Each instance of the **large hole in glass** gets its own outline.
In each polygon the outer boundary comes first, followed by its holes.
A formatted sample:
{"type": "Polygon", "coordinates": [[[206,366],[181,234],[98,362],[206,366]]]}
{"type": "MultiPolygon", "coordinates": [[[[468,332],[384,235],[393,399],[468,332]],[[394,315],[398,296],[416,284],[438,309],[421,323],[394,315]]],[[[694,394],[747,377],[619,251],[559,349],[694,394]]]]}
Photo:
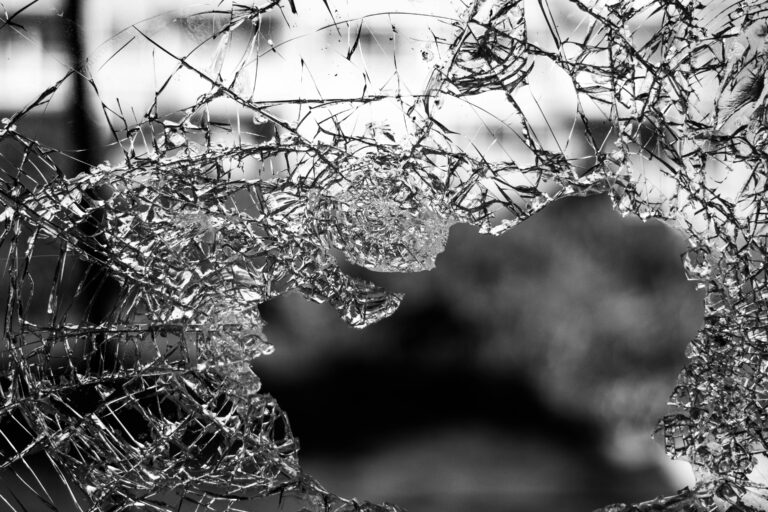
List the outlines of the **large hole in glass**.
{"type": "Polygon", "coordinates": [[[398,313],[360,332],[345,326],[330,307],[307,303],[297,296],[285,296],[266,305],[267,334],[279,349],[274,355],[255,364],[266,386],[288,412],[302,447],[300,455],[305,469],[335,493],[394,503],[419,512],[463,510],[590,510],[611,502],[629,502],[676,491],[691,477],[685,463],[669,461],[651,436],[684,361],[684,348],[702,323],[702,296],[684,276],[679,256],[685,245],[680,235],[662,224],[617,215],[606,197],[561,200],[501,237],[482,236],[469,226],[454,226],[446,252],[439,257],[435,271],[416,274],[381,274],[350,268],[361,276],[407,295],[398,313]]]}

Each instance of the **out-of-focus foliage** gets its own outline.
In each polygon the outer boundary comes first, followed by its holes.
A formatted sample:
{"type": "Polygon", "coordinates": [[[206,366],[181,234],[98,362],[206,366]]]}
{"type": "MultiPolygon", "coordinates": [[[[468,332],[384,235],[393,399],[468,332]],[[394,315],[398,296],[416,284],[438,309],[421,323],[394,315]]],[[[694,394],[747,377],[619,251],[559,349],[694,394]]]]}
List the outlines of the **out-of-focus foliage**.
{"type": "MultiPolygon", "coordinates": [[[[768,62],[768,10],[760,1],[584,0],[445,2],[434,8],[412,5],[384,13],[366,3],[318,2],[306,7],[291,1],[212,5],[131,25],[0,125],[0,201],[7,279],[4,284],[3,355],[1,467],[24,467],[30,454],[42,450],[70,492],[73,508],[95,510],[168,509],[169,491],[200,509],[247,510],[250,502],[278,497],[297,510],[397,510],[337,497],[301,471],[288,421],[272,397],[263,393],[249,362],[274,350],[265,338],[258,305],[289,291],[333,305],[348,324],[362,328],[392,313],[402,298],[341,271],[338,256],[373,270],[412,272],[431,268],[452,224],[465,222],[499,235],[559,198],[609,192],[620,213],[664,220],[688,235],[685,271],[707,291],[705,326],[687,350],[689,360],[671,397],[675,410],[660,423],[670,456],[688,459],[697,472],[698,484],[676,496],[618,510],[693,510],[767,508],[768,490],[751,476],[764,452],[766,305],[766,73],[768,62]],[[47,107],[69,79],[85,77],[111,132],[121,161],[96,165],[71,177],[59,165],[64,152],[26,135],[19,127],[27,115],[47,107]],[[98,317],[91,297],[108,280],[120,286],[119,300],[98,317]],[[31,261],[52,245],[56,266],[46,282],[33,275],[31,261]],[[151,77],[152,93],[116,94],[116,76],[140,82],[143,75],[151,77]],[[66,277],[81,260],[94,270],[71,283],[66,277]],[[44,314],[30,306],[41,295],[48,300],[44,314]],[[551,128],[567,119],[569,131],[551,128]]],[[[58,507],[40,481],[16,472],[49,507],[58,507]]],[[[25,33],[14,19],[23,8],[5,13],[0,30],[25,33]]],[[[1,496],[13,508],[14,496],[1,496]]]]}

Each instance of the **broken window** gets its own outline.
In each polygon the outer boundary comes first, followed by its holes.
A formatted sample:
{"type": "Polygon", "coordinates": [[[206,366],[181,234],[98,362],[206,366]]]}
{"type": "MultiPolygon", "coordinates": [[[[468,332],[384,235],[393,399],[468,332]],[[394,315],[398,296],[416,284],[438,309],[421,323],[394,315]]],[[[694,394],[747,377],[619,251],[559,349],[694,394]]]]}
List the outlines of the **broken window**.
{"type": "MultiPolygon", "coordinates": [[[[2,232],[2,318],[0,463],[52,510],[167,510],[170,502],[200,510],[249,510],[255,501],[296,510],[397,510],[333,495],[301,470],[289,422],[273,397],[263,393],[250,362],[275,350],[265,337],[258,305],[290,291],[333,306],[349,325],[362,328],[393,313],[402,297],[341,271],[340,259],[378,271],[412,272],[432,268],[453,224],[467,223],[498,236],[559,198],[608,192],[620,214],[663,221],[686,233],[690,247],[682,260],[686,274],[706,291],[704,327],[688,348],[688,361],[671,396],[672,411],[658,425],[669,455],[689,461],[698,475],[695,487],[635,507],[613,506],[605,510],[744,510],[768,508],[768,491],[757,470],[765,465],[766,331],[768,290],[764,268],[766,237],[768,7],[756,0],[490,0],[392,3],[383,9],[370,3],[263,1],[191,7],[133,22],[70,63],[40,51],[53,33],[32,23],[39,2],[3,4],[0,41],[13,41],[13,51],[0,50],[16,67],[0,78],[9,95],[29,100],[0,121],[0,228],[2,232]],[[97,115],[111,137],[69,147],[25,131],[27,118],[62,108],[62,95],[73,95],[86,115],[97,115]],[[33,92],[14,86],[30,57],[53,60],[42,76],[61,68],[57,77],[33,92]],[[68,491],[67,506],[54,499],[28,462],[40,456],[68,491]],[[85,148],[101,145],[109,159],[92,162],[85,148]]],[[[0,492],[4,505],[22,511],[13,494],[0,492]]]]}

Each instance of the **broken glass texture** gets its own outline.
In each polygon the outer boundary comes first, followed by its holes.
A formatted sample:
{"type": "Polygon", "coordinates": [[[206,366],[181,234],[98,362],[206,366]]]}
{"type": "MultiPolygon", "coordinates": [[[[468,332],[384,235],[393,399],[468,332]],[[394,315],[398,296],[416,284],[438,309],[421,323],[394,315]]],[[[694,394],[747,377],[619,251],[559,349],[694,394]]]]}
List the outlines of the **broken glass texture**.
{"type": "MultiPolygon", "coordinates": [[[[300,469],[295,441],[283,410],[261,388],[249,362],[274,350],[264,334],[258,305],[289,291],[332,305],[349,325],[362,328],[393,313],[402,297],[341,271],[340,260],[378,271],[413,272],[432,268],[453,223],[469,223],[490,234],[500,235],[559,198],[608,192],[620,214],[664,221],[688,236],[684,271],[706,291],[704,327],[688,347],[687,360],[658,431],[670,456],[689,461],[696,473],[695,487],[639,505],[612,505],[604,510],[768,510],[768,488],[756,475],[765,458],[768,289],[764,267],[766,235],[768,8],[759,0],[499,0],[391,3],[385,11],[368,2],[285,1],[199,5],[134,22],[75,62],[26,105],[0,121],[0,216],[4,267],[0,466],[51,509],[76,510],[243,510],[280,505],[287,510],[397,510],[333,495],[300,469]],[[24,133],[24,119],[52,106],[74,81],[86,85],[86,99],[110,133],[108,162],[90,162],[82,173],[70,170],[81,155],[24,133]],[[66,489],[68,504],[54,499],[28,463],[41,456],[66,489]],[[108,285],[120,289],[115,304],[100,304],[98,291],[108,285]]],[[[40,45],[43,34],[19,23],[34,2],[0,12],[0,30],[24,44],[40,45]]],[[[14,493],[0,493],[3,505],[21,511],[14,493]]]]}

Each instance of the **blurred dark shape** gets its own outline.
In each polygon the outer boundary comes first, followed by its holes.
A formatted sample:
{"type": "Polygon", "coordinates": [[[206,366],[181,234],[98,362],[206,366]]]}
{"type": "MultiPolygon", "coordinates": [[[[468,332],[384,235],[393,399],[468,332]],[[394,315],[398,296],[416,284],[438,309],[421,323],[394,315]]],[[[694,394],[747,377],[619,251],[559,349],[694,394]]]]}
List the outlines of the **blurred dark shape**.
{"type": "Polygon", "coordinates": [[[606,457],[610,443],[646,443],[633,451],[654,449],[648,434],[665,411],[663,406],[684,363],[684,347],[701,322],[701,296],[684,276],[678,260],[685,243],[664,224],[619,217],[604,197],[562,200],[501,237],[482,236],[466,225],[453,228],[446,252],[439,257],[436,270],[417,274],[381,274],[350,266],[349,271],[407,296],[396,314],[360,332],[344,326],[331,309],[287,295],[262,307],[277,353],[254,363],[267,388],[290,413],[305,467],[336,492],[396,501],[410,510],[590,510],[609,502],[632,502],[676,490],[649,453],[634,461],[606,457]],[[446,493],[448,474],[465,484],[446,493]]]}

